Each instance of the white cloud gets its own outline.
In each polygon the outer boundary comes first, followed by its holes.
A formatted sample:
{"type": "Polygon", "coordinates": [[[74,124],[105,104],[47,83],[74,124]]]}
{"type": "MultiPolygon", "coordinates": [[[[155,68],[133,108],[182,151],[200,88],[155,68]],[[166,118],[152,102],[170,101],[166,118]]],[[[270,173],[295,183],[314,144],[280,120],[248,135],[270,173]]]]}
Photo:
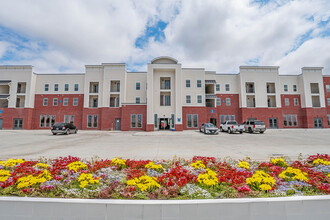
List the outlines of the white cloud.
{"type": "Polygon", "coordinates": [[[4,41],[0,41],[0,59],[2,58],[9,48],[11,44],[8,42],[4,41]]]}
{"type": "MultiPolygon", "coordinates": [[[[319,38],[320,33],[329,29],[330,23],[322,27],[318,26],[319,21],[328,21],[330,14],[330,0],[297,0],[293,1],[283,0],[274,1],[261,7],[249,0],[239,0],[235,1],[221,0],[215,1],[211,0],[167,1],[156,0],[122,1],[113,0],[87,1],[66,0],[48,1],[31,1],[0,0],[0,25],[10,29],[17,33],[30,39],[25,48],[15,48],[22,61],[34,65],[38,71],[52,72],[63,68],[68,71],[83,72],[85,64],[97,64],[103,62],[127,62],[132,69],[146,70],[146,65],[154,56],[169,55],[177,59],[186,67],[202,67],[219,72],[237,72],[240,65],[244,65],[253,60],[258,60],[260,65],[281,65],[281,73],[291,73],[299,71],[301,67],[311,65],[324,66],[329,73],[330,67],[329,38],[319,38]],[[148,45],[141,50],[134,45],[136,39],[144,33],[147,25],[155,25],[159,19],[169,23],[164,32],[166,37],[163,42],[156,42],[150,37],[148,45]],[[310,31],[310,39],[301,45],[301,36],[310,31]],[[317,56],[312,57],[313,51],[318,51],[317,56]],[[40,46],[39,42],[45,43],[47,47],[40,46]]],[[[0,42],[0,57],[8,47],[3,48],[0,42]]]]}

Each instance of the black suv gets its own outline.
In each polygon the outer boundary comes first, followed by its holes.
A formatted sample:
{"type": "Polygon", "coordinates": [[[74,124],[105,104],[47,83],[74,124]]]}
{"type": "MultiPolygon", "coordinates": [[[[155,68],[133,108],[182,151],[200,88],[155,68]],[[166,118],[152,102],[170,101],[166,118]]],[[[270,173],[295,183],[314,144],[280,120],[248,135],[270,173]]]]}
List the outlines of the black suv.
{"type": "Polygon", "coordinates": [[[75,133],[76,134],[78,130],[75,125],[74,125],[71,123],[55,123],[52,128],[51,131],[54,134],[52,135],[61,134],[65,134],[67,135],[71,133],[75,133]]]}

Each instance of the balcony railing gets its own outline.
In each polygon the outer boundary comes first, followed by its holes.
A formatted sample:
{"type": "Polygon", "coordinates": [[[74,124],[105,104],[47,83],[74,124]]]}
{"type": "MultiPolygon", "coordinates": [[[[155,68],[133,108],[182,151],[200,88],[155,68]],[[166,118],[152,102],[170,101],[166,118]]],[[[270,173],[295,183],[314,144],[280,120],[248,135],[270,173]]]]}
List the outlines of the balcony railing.
{"type": "Polygon", "coordinates": [[[254,88],[246,88],[246,93],[255,93],[255,92],[254,88]]]}
{"type": "Polygon", "coordinates": [[[89,108],[97,108],[98,107],[98,103],[93,102],[89,102],[89,108]]]}
{"type": "Polygon", "coordinates": [[[24,101],[22,102],[16,102],[16,108],[24,108],[25,106],[25,102],[24,101]]]}
{"type": "Polygon", "coordinates": [[[120,92],[120,88],[115,87],[111,87],[110,92],[120,92]]]}

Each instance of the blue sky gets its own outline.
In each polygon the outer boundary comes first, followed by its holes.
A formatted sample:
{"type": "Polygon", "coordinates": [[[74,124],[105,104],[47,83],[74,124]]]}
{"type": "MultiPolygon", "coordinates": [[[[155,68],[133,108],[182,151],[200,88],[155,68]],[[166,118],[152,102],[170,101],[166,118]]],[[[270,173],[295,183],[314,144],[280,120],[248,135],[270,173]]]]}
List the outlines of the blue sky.
{"type": "Polygon", "coordinates": [[[13,0],[3,1],[0,10],[0,65],[29,64],[35,66],[35,72],[83,72],[85,64],[99,64],[103,62],[123,62],[127,64],[128,71],[146,71],[146,65],[152,58],[163,55],[175,57],[185,67],[201,67],[223,73],[228,72],[233,73],[237,72],[240,65],[280,65],[282,74],[299,74],[302,66],[323,66],[325,74],[330,74],[330,12],[330,1],[320,0],[306,0],[302,1],[290,0],[245,0],[229,1],[221,0],[217,1],[205,0],[178,1],[174,0],[164,1],[156,0],[126,1],[119,3],[113,0],[101,0],[97,4],[93,4],[88,1],[41,1],[37,4],[13,0]]]}

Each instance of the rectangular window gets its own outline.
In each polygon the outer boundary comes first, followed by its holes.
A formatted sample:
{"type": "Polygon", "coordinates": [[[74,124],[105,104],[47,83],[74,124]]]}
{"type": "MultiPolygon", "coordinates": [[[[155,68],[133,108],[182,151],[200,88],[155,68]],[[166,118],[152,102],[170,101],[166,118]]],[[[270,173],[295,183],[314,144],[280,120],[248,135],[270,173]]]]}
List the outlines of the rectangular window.
{"type": "Polygon", "coordinates": [[[58,86],[58,84],[54,84],[54,91],[58,91],[59,84],[58,86]]]}
{"type": "Polygon", "coordinates": [[[190,80],[186,80],[186,88],[190,88],[190,80]]]}
{"type": "Polygon", "coordinates": [[[63,106],[68,106],[68,98],[63,98],[63,106]]]}
{"type": "Polygon", "coordinates": [[[79,89],[79,84],[74,84],[74,91],[78,91],[79,89]]]}
{"type": "Polygon", "coordinates": [[[54,115],[52,115],[51,118],[51,127],[55,124],[55,120],[56,116],[54,115]]]}
{"type": "Polygon", "coordinates": [[[50,125],[50,116],[48,115],[44,116],[46,117],[46,120],[45,127],[49,127],[50,125]]]}
{"type": "Polygon", "coordinates": [[[330,105],[330,98],[327,98],[327,103],[329,107],[330,105]]]}
{"type": "Polygon", "coordinates": [[[169,95],[166,95],[165,98],[165,106],[170,106],[171,104],[171,100],[169,95]]]}
{"type": "Polygon", "coordinates": [[[154,128],[157,128],[158,122],[158,114],[154,114],[154,128]]]}
{"type": "Polygon", "coordinates": [[[136,116],[137,115],[133,114],[131,116],[131,128],[136,128],[136,116]]]}
{"type": "Polygon", "coordinates": [[[230,115],[225,115],[226,117],[226,121],[230,120],[230,115]]]}
{"type": "Polygon", "coordinates": [[[203,96],[199,95],[197,97],[197,103],[202,103],[202,97],[203,96]]]}
{"type": "Polygon", "coordinates": [[[142,114],[138,114],[137,117],[137,128],[142,128],[142,114]]]}
{"type": "Polygon", "coordinates": [[[285,106],[289,106],[289,98],[285,98],[285,106]]]}
{"type": "Polygon", "coordinates": [[[297,106],[299,105],[298,98],[294,98],[294,105],[297,106]]]}
{"type": "Polygon", "coordinates": [[[220,84],[216,84],[216,91],[220,91],[220,84]]]}
{"type": "Polygon", "coordinates": [[[283,115],[283,120],[284,126],[287,126],[288,124],[287,119],[287,115],[283,115]]]}
{"type": "Polygon", "coordinates": [[[284,91],[287,92],[288,90],[288,85],[284,85],[284,91]]]}
{"type": "Polygon", "coordinates": [[[330,85],[326,85],[326,92],[330,92],[330,85]]]}
{"type": "Polygon", "coordinates": [[[44,98],[43,101],[43,106],[48,106],[48,98],[44,98]]]}
{"type": "Polygon", "coordinates": [[[71,115],[70,118],[70,123],[74,124],[74,115],[71,115]]]}
{"type": "Polygon", "coordinates": [[[44,127],[45,119],[44,115],[40,115],[40,127],[44,127]]]}
{"type": "Polygon", "coordinates": [[[64,121],[65,123],[69,123],[70,115],[64,115],[64,121]]]}
{"type": "Polygon", "coordinates": [[[187,128],[191,128],[192,126],[192,115],[191,114],[187,114],[187,128]]]}
{"type": "Polygon", "coordinates": [[[136,90],[140,90],[140,82],[136,82],[136,90]]]}
{"type": "Polygon", "coordinates": [[[44,89],[46,92],[49,91],[49,84],[45,84],[45,88],[44,89]]]}
{"type": "Polygon", "coordinates": [[[69,84],[65,84],[65,88],[64,89],[65,91],[69,91],[69,84]]]}
{"type": "Polygon", "coordinates": [[[289,126],[292,126],[292,115],[288,115],[288,122],[289,126]]]}
{"type": "Polygon", "coordinates": [[[221,106],[221,98],[217,98],[216,101],[216,106],[221,106]]]}
{"type": "Polygon", "coordinates": [[[58,106],[58,98],[53,98],[53,106],[58,106]]]}
{"type": "Polygon", "coordinates": [[[73,106],[78,106],[78,98],[73,98],[73,106]]]}
{"type": "Polygon", "coordinates": [[[235,115],[231,115],[231,120],[235,120],[235,115]]]}
{"type": "Polygon", "coordinates": [[[226,98],[226,105],[229,106],[231,105],[231,99],[230,98],[226,98]]]}
{"type": "Polygon", "coordinates": [[[192,96],[188,95],[186,97],[186,102],[187,104],[191,103],[191,97],[192,96]]]}
{"type": "Polygon", "coordinates": [[[220,115],[220,122],[221,124],[225,123],[225,115],[220,115]]]}
{"type": "Polygon", "coordinates": [[[294,126],[297,126],[298,125],[297,120],[297,115],[292,115],[293,123],[294,126]]]}
{"type": "Polygon", "coordinates": [[[136,103],[139,104],[140,102],[140,97],[136,97],[136,103]]]}
{"type": "Polygon", "coordinates": [[[90,127],[88,128],[92,127],[92,122],[93,116],[92,115],[88,115],[87,127],[90,127]]]}
{"type": "Polygon", "coordinates": [[[330,126],[330,115],[327,115],[328,126],[330,126]]]}
{"type": "Polygon", "coordinates": [[[293,92],[297,92],[297,86],[295,85],[293,85],[293,92]]]}
{"type": "Polygon", "coordinates": [[[193,126],[194,128],[198,128],[198,114],[194,114],[193,117],[193,126]]]}
{"type": "Polygon", "coordinates": [[[227,84],[225,85],[226,91],[230,91],[230,84],[227,84]]]}
{"type": "Polygon", "coordinates": [[[95,115],[93,117],[93,127],[96,128],[98,127],[98,117],[99,116],[95,115]]]}
{"type": "Polygon", "coordinates": [[[201,80],[197,80],[197,88],[201,88],[202,86],[201,80]]]}

